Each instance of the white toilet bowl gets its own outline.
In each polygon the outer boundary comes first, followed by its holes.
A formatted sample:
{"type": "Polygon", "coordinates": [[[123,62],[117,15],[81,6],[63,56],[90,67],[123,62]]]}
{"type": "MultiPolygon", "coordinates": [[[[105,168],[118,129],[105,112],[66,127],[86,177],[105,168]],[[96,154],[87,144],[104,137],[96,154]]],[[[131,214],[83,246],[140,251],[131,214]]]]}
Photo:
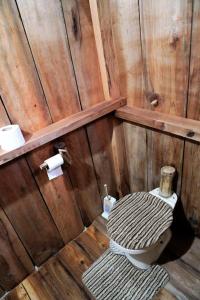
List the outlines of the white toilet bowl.
{"type": "MultiPolygon", "coordinates": [[[[117,254],[124,255],[127,257],[127,258],[132,264],[140,269],[148,269],[153,263],[157,261],[163,251],[169,242],[171,238],[172,234],[170,228],[167,228],[162,234],[156,243],[152,246],[137,250],[133,250],[127,249],[121,246],[117,243],[111,239],[110,242],[110,247],[111,251],[117,254]]],[[[177,196],[174,192],[171,197],[167,198],[165,198],[159,195],[159,188],[157,188],[153,190],[149,192],[149,193],[158,198],[166,203],[167,203],[173,210],[175,206],[177,201],[177,196]]]]}

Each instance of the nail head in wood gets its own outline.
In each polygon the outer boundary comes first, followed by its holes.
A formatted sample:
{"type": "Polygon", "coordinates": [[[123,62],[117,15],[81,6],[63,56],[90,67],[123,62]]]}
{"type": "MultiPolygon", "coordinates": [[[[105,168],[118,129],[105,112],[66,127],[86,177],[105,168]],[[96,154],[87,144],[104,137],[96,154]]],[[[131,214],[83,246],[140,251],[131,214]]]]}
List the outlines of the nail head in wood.
{"type": "Polygon", "coordinates": [[[152,101],[151,100],[151,105],[155,107],[158,105],[158,100],[156,99],[152,101]]]}

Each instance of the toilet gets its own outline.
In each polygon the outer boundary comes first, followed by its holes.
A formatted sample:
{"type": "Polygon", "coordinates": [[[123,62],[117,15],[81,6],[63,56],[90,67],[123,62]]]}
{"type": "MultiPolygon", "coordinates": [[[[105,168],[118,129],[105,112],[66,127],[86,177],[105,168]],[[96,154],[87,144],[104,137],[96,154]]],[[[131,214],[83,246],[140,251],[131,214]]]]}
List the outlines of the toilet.
{"type": "Polygon", "coordinates": [[[110,249],[113,253],[126,256],[129,261],[136,267],[140,269],[148,269],[152,264],[156,262],[172,237],[170,227],[173,220],[173,211],[177,201],[177,196],[174,192],[169,198],[162,197],[159,192],[160,188],[157,188],[149,192],[138,192],[127,195],[120,200],[112,209],[108,219],[107,227],[110,240],[110,249]]]}

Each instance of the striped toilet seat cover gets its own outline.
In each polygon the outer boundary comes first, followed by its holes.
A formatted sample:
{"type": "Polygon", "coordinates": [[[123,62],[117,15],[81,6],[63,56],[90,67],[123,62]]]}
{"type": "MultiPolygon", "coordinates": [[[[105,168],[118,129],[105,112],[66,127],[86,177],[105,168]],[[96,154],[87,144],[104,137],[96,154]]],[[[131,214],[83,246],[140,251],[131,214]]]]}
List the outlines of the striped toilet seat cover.
{"type": "Polygon", "coordinates": [[[127,195],[119,200],[112,210],[110,214],[107,226],[109,237],[121,246],[128,249],[133,250],[146,248],[151,246],[157,242],[159,238],[166,229],[170,227],[173,220],[173,211],[171,207],[166,203],[162,201],[158,198],[146,192],[138,192],[127,195]]]}

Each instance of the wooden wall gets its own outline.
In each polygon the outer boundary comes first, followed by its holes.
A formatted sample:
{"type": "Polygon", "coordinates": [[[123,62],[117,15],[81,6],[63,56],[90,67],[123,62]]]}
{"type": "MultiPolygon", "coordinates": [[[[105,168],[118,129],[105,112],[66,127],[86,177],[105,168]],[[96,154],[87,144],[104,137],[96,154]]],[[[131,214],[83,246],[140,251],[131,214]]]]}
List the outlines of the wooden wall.
{"type": "MultiPolygon", "coordinates": [[[[39,169],[39,165],[47,158],[54,155],[54,142],[45,145],[23,157],[1,166],[0,172],[0,293],[13,287],[32,271],[56,252],[65,244],[74,238],[102,212],[102,184],[107,183],[113,196],[120,194],[120,185],[117,187],[118,171],[114,163],[117,159],[113,134],[113,118],[109,116],[65,136],[58,140],[64,142],[72,158],[72,166],[64,166],[64,175],[52,181],[48,181],[47,174],[39,169]]],[[[0,126],[11,123],[18,123],[26,137],[39,129],[90,106],[105,100],[100,71],[89,4],[88,0],[51,0],[47,1],[43,0],[0,0],[0,126]]],[[[115,97],[119,96],[119,91],[114,94],[110,92],[110,96],[115,97]]]]}
{"type": "MultiPolygon", "coordinates": [[[[118,64],[120,89],[122,95],[127,96],[128,106],[134,106],[193,119],[200,120],[200,53],[200,4],[198,0],[177,0],[173,1],[159,0],[108,0],[102,1],[98,0],[100,15],[107,14],[106,6],[110,8],[110,21],[112,34],[109,35],[114,37],[115,49],[118,64]],[[159,101],[157,106],[152,105],[153,100],[159,101]]],[[[169,134],[165,134],[129,123],[124,121],[124,131],[128,172],[127,181],[131,191],[151,190],[159,185],[160,167],[166,164],[176,166],[178,178],[174,188],[180,197],[179,203],[183,206],[185,214],[196,233],[200,236],[200,206],[199,199],[200,177],[199,173],[200,153],[200,145],[169,134]]]]}
{"type": "MultiPolygon", "coordinates": [[[[161,0],[97,0],[104,59],[100,59],[98,50],[101,44],[96,33],[98,25],[92,17],[88,0],[48,0],[48,5],[46,0],[0,0],[0,126],[11,123],[18,123],[27,137],[39,129],[99,102],[122,95],[127,97],[129,106],[134,106],[199,120],[200,116],[199,88],[200,48],[200,5],[198,0],[177,0],[173,1],[161,0]],[[102,77],[102,65],[105,69],[106,77],[102,77]],[[151,104],[153,100],[159,101],[156,107],[151,104]],[[105,84],[108,89],[108,98],[105,92],[105,84]]],[[[66,243],[75,237],[101,213],[102,207],[103,184],[107,182],[111,194],[118,197],[132,191],[150,190],[159,184],[160,167],[165,164],[172,164],[177,168],[178,179],[175,187],[187,217],[197,234],[200,234],[200,208],[198,196],[200,177],[198,170],[200,159],[199,144],[115,119],[110,115],[59,139],[65,143],[72,158],[72,166],[64,166],[64,176],[48,182],[46,173],[39,170],[39,166],[45,159],[54,154],[54,141],[20,158],[0,167],[0,294],[13,287],[32,271],[60,249],[66,243]]],[[[95,7],[96,1],[91,0],[90,5],[95,7]]]]}

